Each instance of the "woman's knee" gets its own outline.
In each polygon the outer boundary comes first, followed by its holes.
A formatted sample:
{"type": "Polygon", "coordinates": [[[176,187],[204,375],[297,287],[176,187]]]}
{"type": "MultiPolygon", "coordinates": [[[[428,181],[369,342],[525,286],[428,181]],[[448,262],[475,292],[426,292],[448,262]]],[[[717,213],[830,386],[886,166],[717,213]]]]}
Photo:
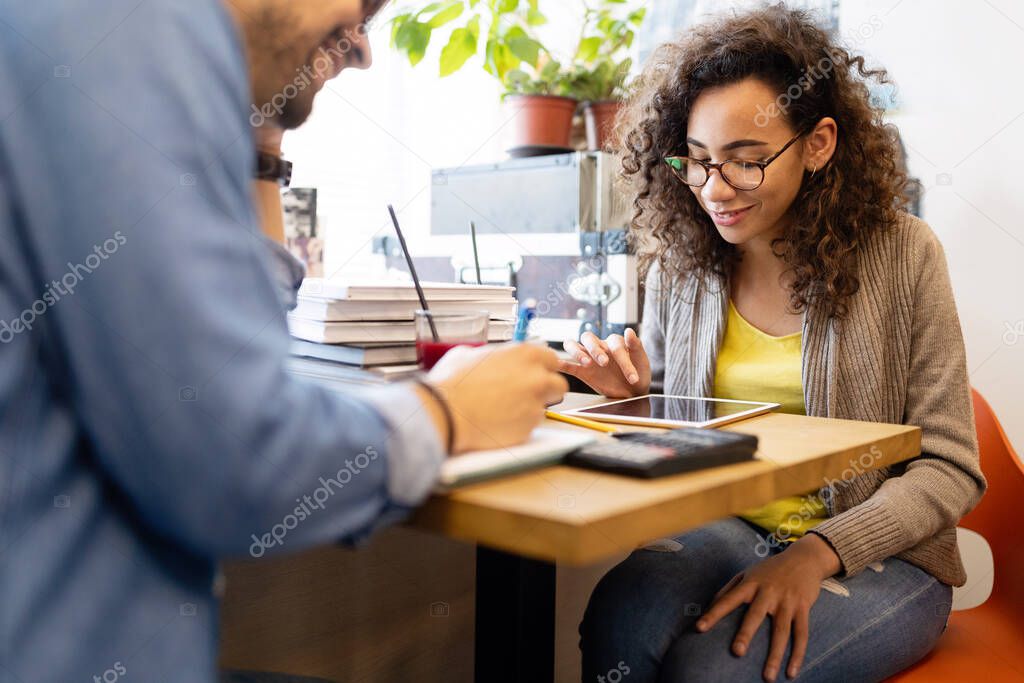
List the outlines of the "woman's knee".
{"type": "Polygon", "coordinates": [[[658,558],[651,557],[651,551],[638,550],[614,567],[602,577],[591,594],[580,628],[583,638],[613,631],[636,632],[643,621],[650,621],[653,616],[652,612],[664,599],[655,579],[660,572],[658,558]]]}
{"type": "Polygon", "coordinates": [[[685,601],[690,590],[685,587],[687,572],[683,563],[669,553],[649,550],[638,550],[606,574],[593,591],[580,626],[580,648],[582,652],[584,680],[610,680],[606,673],[621,666],[629,667],[630,675],[628,680],[653,681],[656,677],[661,658],[680,629],[680,622],[686,610],[685,601]]]}
{"type": "Polygon", "coordinates": [[[742,681],[761,681],[771,633],[766,620],[753,636],[744,657],[738,657],[731,652],[732,643],[747,610],[743,606],[727,616],[709,631],[703,633],[692,630],[682,633],[672,644],[663,658],[659,683],[734,683],[742,681]]]}
{"type": "Polygon", "coordinates": [[[707,525],[679,537],[656,542],[637,550],[607,573],[594,589],[581,626],[581,634],[622,630],[611,625],[627,626],[635,632],[649,631],[654,625],[671,629],[687,620],[694,621],[711,596],[733,577],[758,559],[753,550],[757,536],[738,520],[729,519],[707,525]]]}

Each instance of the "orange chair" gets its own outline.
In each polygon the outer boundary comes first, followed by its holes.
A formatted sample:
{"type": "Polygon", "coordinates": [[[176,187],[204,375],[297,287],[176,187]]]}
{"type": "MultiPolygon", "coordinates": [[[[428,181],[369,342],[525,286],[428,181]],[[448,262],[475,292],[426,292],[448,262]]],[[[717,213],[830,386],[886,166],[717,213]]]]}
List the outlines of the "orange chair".
{"type": "Polygon", "coordinates": [[[985,683],[1024,683],[1024,544],[1020,540],[1024,518],[1024,469],[990,406],[978,392],[974,390],[973,397],[982,468],[988,482],[988,490],[978,506],[961,521],[960,526],[975,531],[986,539],[992,551],[995,573],[992,591],[988,599],[980,606],[952,613],[947,629],[932,652],[918,664],[888,680],[892,682],[915,683],[942,681],[979,681],[985,683]]]}

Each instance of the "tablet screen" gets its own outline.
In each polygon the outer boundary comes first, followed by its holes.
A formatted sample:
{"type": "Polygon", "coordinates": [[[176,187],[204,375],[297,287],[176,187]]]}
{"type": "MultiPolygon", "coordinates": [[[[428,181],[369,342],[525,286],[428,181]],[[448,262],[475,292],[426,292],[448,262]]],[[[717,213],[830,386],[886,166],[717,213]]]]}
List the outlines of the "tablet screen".
{"type": "Polygon", "coordinates": [[[668,420],[698,423],[751,411],[765,404],[746,402],[717,401],[706,399],[653,395],[574,411],[579,415],[598,414],[619,417],[668,420]]]}

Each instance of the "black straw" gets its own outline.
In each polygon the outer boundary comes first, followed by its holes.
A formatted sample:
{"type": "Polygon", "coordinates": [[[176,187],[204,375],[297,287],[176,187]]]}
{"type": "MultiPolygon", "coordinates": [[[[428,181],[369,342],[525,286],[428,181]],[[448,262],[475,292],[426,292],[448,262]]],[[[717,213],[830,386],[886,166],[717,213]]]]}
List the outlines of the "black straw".
{"type": "Polygon", "coordinates": [[[396,232],[410,271],[422,308],[427,315],[426,316],[430,327],[434,342],[439,342],[440,340],[433,318],[429,311],[428,305],[409,250],[405,239],[399,224],[398,218],[392,205],[388,203],[388,209],[396,232]]]}
{"type": "Polygon", "coordinates": [[[477,285],[483,285],[482,280],[478,252],[475,222],[470,221],[470,227],[472,239],[473,253],[476,273],[477,285]]]}

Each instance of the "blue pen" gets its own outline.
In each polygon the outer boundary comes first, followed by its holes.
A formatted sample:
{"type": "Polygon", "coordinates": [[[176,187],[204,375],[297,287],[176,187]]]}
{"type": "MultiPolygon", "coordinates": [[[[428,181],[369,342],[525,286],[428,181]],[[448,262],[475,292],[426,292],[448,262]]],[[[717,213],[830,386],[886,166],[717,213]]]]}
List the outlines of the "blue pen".
{"type": "Polygon", "coordinates": [[[522,342],[526,341],[528,328],[530,322],[536,315],[536,299],[528,299],[523,307],[520,308],[514,333],[513,341],[518,342],[522,342]]]}

